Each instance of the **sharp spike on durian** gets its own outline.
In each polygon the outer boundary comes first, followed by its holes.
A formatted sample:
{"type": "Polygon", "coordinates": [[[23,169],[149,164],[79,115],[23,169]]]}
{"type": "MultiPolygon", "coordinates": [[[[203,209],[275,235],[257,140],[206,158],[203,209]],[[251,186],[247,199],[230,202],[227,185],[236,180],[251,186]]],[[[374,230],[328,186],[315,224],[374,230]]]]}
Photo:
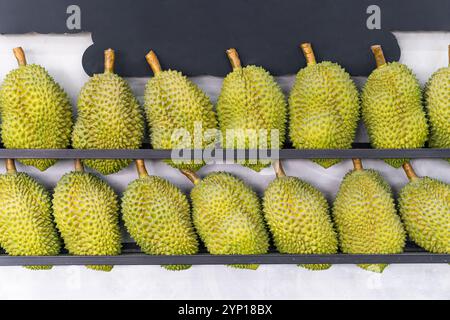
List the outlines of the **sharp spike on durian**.
{"type": "Polygon", "coordinates": [[[241,62],[237,51],[235,48],[231,48],[226,51],[228,59],[229,59],[231,66],[233,70],[240,68],[241,68],[241,62]]]}
{"type": "Polygon", "coordinates": [[[109,48],[110,49],[105,50],[104,54],[105,58],[104,65],[105,63],[104,70],[105,68],[105,72],[109,72],[113,73],[114,72],[115,58],[115,53],[113,49],[109,48]]]}
{"type": "Polygon", "coordinates": [[[140,178],[146,177],[149,176],[145,165],[145,161],[140,159],[136,160],[135,159],[136,167],[137,171],[140,178]]]}
{"type": "Polygon", "coordinates": [[[374,55],[374,57],[376,61],[377,68],[380,68],[386,65],[387,63],[381,46],[379,45],[375,45],[371,47],[371,49],[374,55]]]}
{"type": "Polygon", "coordinates": [[[302,51],[305,57],[308,66],[309,65],[313,65],[317,64],[315,56],[311,43],[302,43],[301,46],[302,51]]]}
{"type": "Polygon", "coordinates": [[[16,58],[19,66],[25,66],[27,65],[26,56],[22,47],[16,47],[18,48],[14,48],[13,51],[14,55],[16,58]]]}
{"type": "Polygon", "coordinates": [[[156,54],[152,49],[146,56],[146,59],[154,74],[155,75],[156,75],[163,71],[162,70],[159,60],[156,54]]]}

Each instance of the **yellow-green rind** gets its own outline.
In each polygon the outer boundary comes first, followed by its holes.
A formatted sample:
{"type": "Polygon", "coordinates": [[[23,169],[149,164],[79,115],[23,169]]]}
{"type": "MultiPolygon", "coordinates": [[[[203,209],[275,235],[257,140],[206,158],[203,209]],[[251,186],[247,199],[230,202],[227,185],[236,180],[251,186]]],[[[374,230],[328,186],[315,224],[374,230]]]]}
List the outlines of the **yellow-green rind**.
{"type": "MultiPolygon", "coordinates": [[[[329,212],[329,206],[327,201],[321,192],[309,184],[295,177],[279,177],[270,183],[264,194],[263,205],[264,215],[272,235],[276,248],[280,253],[291,254],[332,254],[337,253],[338,247],[337,237],[329,212]]],[[[312,270],[324,270],[332,266],[327,264],[319,265],[302,265],[302,267],[312,270]]]]}
{"type": "Polygon", "coordinates": [[[430,147],[435,148],[450,148],[450,71],[450,67],[442,68],[434,73],[426,85],[424,93],[425,96],[426,106],[430,128],[430,147]]]}
{"type": "Polygon", "coordinates": [[[433,253],[450,254],[450,185],[435,179],[425,177],[414,179],[408,183],[401,191],[399,195],[399,210],[406,229],[411,240],[426,250],[433,253]]]}
{"type": "MultiPolygon", "coordinates": [[[[10,256],[53,256],[59,253],[61,244],[52,217],[51,199],[49,194],[42,185],[25,173],[16,173],[12,174],[0,174],[0,244],[10,256]]],[[[36,270],[43,270],[50,269],[52,266],[29,266],[25,268],[36,270]]]]}
{"type": "MultiPolygon", "coordinates": [[[[73,122],[72,117],[72,109],[68,95],[64,91],[53,79],[44,68],[38,65],[31,64],[22,66],[10,72],[6,77],[0,89],[1,136],[4,146],[9,149],[64,149],[69,147],[73,122]]],[[[22,159],[18,161],[26,165],[34,166],[43,172],[56,163],[56,159],[22,159]]]]}
{"type": "MultiPolygon", "coordinates": [[[[325,61],[321,63],[308,66],[298,72],[296,79],[289,98],[290,138],[295,148],[300,149],[350,149],[355,138],[357,126],[360,116],[360,107],[358,91],[350,76],[342,67],[335,63],[325,61]]],[[[329,167],[340,162],[340,159],[316,159],[313,161],[325,168],[329,167]]]]}
{"type": "MultiPolygon", "coordinates": [[[[229,73],[224,80],[222,88],[217,104],[218,117],[223,139],[222,144],[225,148],[250,149],[261,149],[282,148],[285,138],[287,115],[287,105],[283,92],[269,72],[258,66],[248,66],[243,68],[238,68],[229,73]],[[236,130],[234,140],[227,142],[227,130],[236,130]],[[245,130],[254,130],[254,136],[248,134],[245,130]],[[278,134],[272,136],[278,129],[278,134]],[[277,140],[272,141],[273,137],[277,140]]],[[[252,161],[243,159],[237,162],[258,172],[270,165],[271,161],[259,159],[252,161]]]]}
{"type": "MultiPolygon", "coordinates": [[[[397,213],[391,189],[379,173],[373,170],[355,170],[348,173],[344,178],[336,197],[333,208],[333,217],[338,234],[341,251],[347,254],[394,254],[403,252],[406,234],[400,219],[397,213]]],[[[367,264],[360,267],[370,271],[382,272],[386,265],[377,265],[367,264]]]]}
{"type": "MultiPolygon", "coordinates": [[[[117,196],[111,187],[101,179],[93,174],[82,172],[72,172],[64,175],[58,183],[54,191],[53,202],[54,215],[57,227],[60,232],[65,244],[66,249],[73,255],[87,255],[91,256],[106,255],[116,255],[120,254],[121,248],[121,236],[119,226],[119,209],[117,196]]],[[[91,269],[105,271],[110,271],[112,266],[96,266],[86,266],[91,269]]]]}
{"type": "MultiPolygon", "coordinates": [[[[186,196],[175,186],[166,180],[155,176],[147,176],[138,179],[129,184],[122,198],[122,212],[125,225],[129,233],[145,253],[153,255],[191,255],[198,253],[198,242],[192,221],[190,209],[190,205],[186,196]]],[[[184,270],[189,268],[189,265],[170,265],[163,267],[169,270],[184,270]]]]}
{"type": "MultiPolygon", "coordinates": [[[[267,254],[269,246],[269,240],[261,210],[260,203],[256,193],[247,186],[243,181],[228,173],[220,172],[209,175],[196,185],[191,192],[194,225],[200,237],[211,254],[217,255],[267,254]]],[[[236,267],[256,270],[257,265],[232,265],[236,267]]]]}
{"type": "MultiPolygon", "coordinates": [[[[428,136],[428,126],[426,117],[422,103],[422,92],[418,81],[410,69],[404,65],[396,62],[392,62],[373,71],[362,91],[362,114],[371,142],[372,146],[378,149],[399,149],[420,148],[424,146],[428,136]]],[[[385,159],[387,163],[396,168],[400,167],[409,159],[385,159]]]]}
{"type": "MultiPolygon", "coordinates": [[[[78,99],[78,116],[72,136],[73,147],[77,149],[140,149],[144,136],[144,119],[141,108],[130,87],[124,79],[111,72],[95,75],[83,86],[78,99]]],[[[105,175],[116,173],[129,165],[132,160],[126,159],[87,159],[82,162],[87,166],[105,175]]]]}
{"type": "MultiPolygon", "coordinates": [[[[213,145],[216,138],[217,120],[213,110],[213,106],[208,96],[197,86],[180,72],[169,70],[160,72],[150,79],[145,89],[145,112],[150,132],[151,144],[154,149],[198,149],[205,148],[213,145]]],[[[177,159],[177,161],[166,161],[170,166],[180,169],[188,169],[196,171],[202,167],[204,163],[195,163],[191,160],[177,159]]]]}

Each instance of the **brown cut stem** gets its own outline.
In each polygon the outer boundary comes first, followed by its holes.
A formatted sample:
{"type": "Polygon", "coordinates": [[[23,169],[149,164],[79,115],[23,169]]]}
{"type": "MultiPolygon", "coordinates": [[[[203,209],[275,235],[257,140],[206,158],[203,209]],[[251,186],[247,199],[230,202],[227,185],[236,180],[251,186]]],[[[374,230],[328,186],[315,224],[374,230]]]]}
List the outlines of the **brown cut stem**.
{"type": "Polygon", "coordinates": [[[403,164],[403,168],[407,176],[410,181],[417,179],[418,177],[414,170],[412,166],[409,162],[406,162],[403,164]]]}
{"type": "Polygon", "coordinates": [[[281,160],[277,160],[273,162],[274,171],[275,171],[277,178],[286,177],[286,174],[282,165],[281,160]]]}
{"type": "Polygon", "coordinates": [[[226,51],[226,53],[228,58],[230,62],[231,66],[233,70],[240,68],[241,68],[241,63],[238,52],[237,51],[235,48],[231,48],[226,51]]]}
{"type": "Polygon", "coordinates": [[[17,172],[14,159],[6,159],[5,162],[6,170],[8,174],[13,174],[17,172]]]}
{"type": "Polygon", "coordinates": [[[146,177],[149,176],[145,165],[145,161],[140,159],[136,160],[135,160],[137,171],[140,178],[146,177]]]}
{"type": "Polygon", "coordinates": [[[315,56],[311,43],[302,43],[301,46],[302,51],[304,55],[308,66],[310,65],[314,65],[317,63],[316,60],[315,56]]]}
{"type": "Polygon", "coordinates": [[[152,70],[154,74],[155,75],[159,74],[162,70],[159,60],[157,56],[153,50],[152,50],[146,55],[146,59],[152,70]]]}
{"type": "Polygon", "coordinates": [[[81,160],[79,159],[75,159],[74,162],[74,167],[76,172],[84,172],[84,167],[81,160]]]}
{"type": "Polygon", "coordinates": [[[194,172],[188,169],[180,169],[180,172],[184,175],[195,185],[197,185],[201,180],[199,176],[194,172]]]}
{"type": "Polygon", "coordinates": [[[371,49],[374,55],[376,61],[377,69],[386,65],[386,60],[381,46],[379,45],[375,45],[371,47],[371,49]]]}
{"type": "Polygon", "coordinates": [[[115,58],[115,53],[113,49],[110,48],[104,51],[104,56],[105,60],[104,65],[105,72],[114,72],[115,58]]]}
{"type": "Polygon", "coordinates": [[[354,168],[356,171],[360,171],[363,170],[363,167],[361,159],[352,159],[354,168]]]}
{"type": "Polygon", "coordinates": [[[23,48],[19,47],[15,48],[13,50],[14,55],[16,58],[19,66],[26,66],[27,64],[26,57],[23,48]]]}

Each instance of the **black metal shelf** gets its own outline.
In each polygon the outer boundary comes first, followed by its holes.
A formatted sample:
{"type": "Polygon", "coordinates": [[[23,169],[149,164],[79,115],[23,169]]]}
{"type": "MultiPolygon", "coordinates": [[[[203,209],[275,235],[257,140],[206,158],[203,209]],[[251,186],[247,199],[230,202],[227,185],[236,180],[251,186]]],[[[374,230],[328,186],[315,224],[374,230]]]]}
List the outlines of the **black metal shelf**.
{"type": "Polygon", "coordinates": [[[367,263],[371,264],[376,263],[399,264],[443,264],[450,263],[450,254],[434,254],[426,252],[410,243],[407,246],[404,253],[398,254],[373,254],[369,255],[355,254],[331,254],[309,255],[283,254],[278,253],[272,249],[269,254],[259,255],[211,255],[202,250],[202,252],[196,255],[182,256],[178,255],[166,256],[147,255],[141,252],[134,243],[129,244],[124,244],[124,248],[121,255],[115,256],[73,256],[66,254],[55,256],[39,256],[27,257],[9,256],[5,254],[0,254],[0,266],[37,265],[90,265],[94,264],[119,265],[163,265],[178,264],[201,265],[249,264],[362,264],[367,263]]]}
{"type": "MultiPolygon", "coordinates": [[[[434,149],[430,148],[408,149],[372,149],[368,143],[355,143],[352,149],[305,149],[301,150],[290,148],[279,150],[279,159],[299,159],[332,158],[348,159],[355,158],[374,159],[397,158],[450,158],[450,149],[434,149]]],[[[19,159],[23,158],[80,159],[152,159],[157,160],[170,159],[173,151],[171,150],[151,149],[149,145],[144,145],[144,148],[135,150],[127,150],[123,149],[119,150],[91,150],[69,149],[0,149],[0,159],[10,158],[19,159]]],[[[215,149],[211,156],[223,154],[222,160],[228,154],[233,155],[234,159],[242,159],[249,158],[250,150],[237,150],[215,149]]],[[[185,154],[189,154],[190,158],[198,158],[197,154],[202,154],[202,150],[186,150],[185,154]]],[[[262,160],[268,157],[265,151],[261,151],[259,156],[262,160]]],[[[174,150],[177,154],[179,150],[174,150]]]]}

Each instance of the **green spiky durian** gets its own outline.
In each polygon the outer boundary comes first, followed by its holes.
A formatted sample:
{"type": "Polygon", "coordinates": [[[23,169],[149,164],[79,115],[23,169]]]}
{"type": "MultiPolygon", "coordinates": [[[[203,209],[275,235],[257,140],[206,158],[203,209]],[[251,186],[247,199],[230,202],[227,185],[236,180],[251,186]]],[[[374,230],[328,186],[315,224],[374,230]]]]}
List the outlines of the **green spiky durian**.
{"type": "MultiPolygon", "coordinates": [[[[49,194],[42,185],[25,173],[18,173],[15,168],[13,160],[7,160],[7,174],[0,174],[0,246],[4,248],[7,253],[14,256],[49,256],[57,255],[60,250],[60,241],[54,224],[52,218],[51,199],[49,194]]],[[[38,270],[50,269],[52,266],[30,266],[26,268],[38,270]]]]}
{"type": "Polygon", "coordinates": [[[410,239],[423,248],[433,253],[450,254],[450,185],[441,181],[427,177],[420,178],[414,172],[410,164],[406,163],[404,167],[410,181],[401,191],[399,195],[399,211],[410,239]]]}
{"type": "MultiPolygon", "coordinates": [[[[125,225],[129,233],[145,253],[153,255],[191,255],[198,253],[198,242],[191,218],[190,206],[187,197],[175,186],[168,181],[159,177],[148,175],[143,160],[137,160],[136,164],[138,168],[139,178],[128,185],[122,200],[122,212],[125,225]]],[[[189,269],[191,265],[166,265],[165,268],[169,270],[182,270],[189,269]]]]}
{"type": "MultiPolygon", "coordinates": [[[[339,65],[328,61],[317,63],[310,43],[306,43],[301,46],[307,60],[307,66],[298,72],[295,82],[289,97],[290,137],[294,147],[298,149],[350,149],[354,141],[360,114],[359,93],[349,74],[339,65]]],[[[326,169],[342,160],[336,159],[315,159],[314,161],[326,169]]]]}
{"type": "MultiPolygon", "coordinates": [[[[1,134],[3,143],[7,149],[63,149],[69,147],[72,127],[72,108],[68,96],[61,87],[57,84],[43,67],[33,64],[27,66],[25,55],[22,48],[15,48],[14,52],[20,67],[12,71],[7,75],[0,89],[1,134]]],[[[56,159],[20,159],[22,164],[34,166],[43,171],[56,163],[56,159]]]]}
{"type": "MultiPolygon", "coordinates": [[[[337,253],[338,247],[337,236],[334,230],[329,211],[329,205],[322,193],[311,185],[295,177],[290,177],[286,176],[278,160],[275,164],[277,176],[275,180],[270,183],[264,194],[263,207],[264,214],[270,230],[273,236],[274,242],[276,247],[280,253],[291,254],[332,254],[337,253]]],[[[328,264],[308,264],[302,266],[308,269],[315,270],[325,270],[332,266],[328,264]]]]}
{"type": "MultiPolygon", "coordinates": [[[[95,175],[84,171],[80,161],[76,161],[76,171],[65,174],[58,183],[54,190],[53,203],[54,215],[57,227],[60,232],[65,244],[66,249],[73,255],[88,255],[92,256],[105,255],[116,255],[120,254],[121,248],[121,238],[118,219],[119,215],[119,209],[117,196],[111,187],[101,179],[95,175]]],[[[106,265],[92,265],[87,267],[95,270],[106,271],[111,271],[114,266],[106,265]]]]}
{"type": "MultiPolygon", "coordinates": [[[[95,75],[83,86],[78,99],[78,118],[75,125],[72,138],[74,148],[81,149],[139,149],[142,143],[144,135],[144,119],[140,106],[129,85],[124,79],[114,73],[114,52],[111,48],[105,51],[105,73],[95,75]]],[[[104,175],[116,173],[129,165],[132,160],[128,159],[85,159],[83,163],[104,175]]]]}
{"type": "MultiPolygon", "coordinates": [[[[145,88],[145,111],[150,132],[151,144],[154,149],[200,149],[215,145],[217,123],[212,103],[206,94],[196,85],[180,72],[171,70],[162,71],[156,54],[151,50],[146,58],[155,75],[150,79],[145,88]]],[[[192,160],[188,159],[174,159],[165,162],[178,169],[188,169],[196,171],[205,164],[200,160],[192,160]]]]}
{"type": "MultiPolygon", "coordinates": [[[[391,189],[379,173],[373,170],[364,170],[359,160],[354,160],[355,169],[347,174],[344,178],[336,197],[333,208],[333,218],[338,231],[340,246],[343,253],[354,254],[393,254],[402,252],[405,244],[405,231],[397,213],[391,189]]],[[[359,266],[367,270],[381,273],[387,265],[383,264],[364,264],[359,266]]]]}
{"type": "MultiPolygon", "coordinates": [[[[236,49],[228,49],[227,54],[234,70],[225,77],[217,105],[218,117],[223,140],[222,145],[228,149],[262,149],[281,148],[285,140],[287,106],[283,92],[269,72],[261,67],[253,66],[242,67],[236,49]],[[228,136],[226,131],[234,133],[234,136],[228,136]],[[253,133],[247,131],[252,129],[253,133]]],[[[271,163],[270,159],[241,159],[239,163],[256,171],[260,171],[271,163]]]]}
{"type": "MultiPolygon", "coordinates": [[[[209,252],[214,255],[233,255],[256,254],[264,254],[268,252],[269,244],[259,200],[255,192],[248,187],[243,181],[228,173],[223,172],[210,174],[202,180],[191,171],[182,171],[195,185],[191,193],[194,226],[209,252]]],[[[259,265],[232,265],[233,267],[257,270],[259,265]]]]}
{"type": "MultiPolygon", "coordinates": [[[[450,68],[450,64],[448,67],[442,68],[435,72],[429,80],[426,86],[425,91],[426,107],[428,115],[430,127],[430,147],[435,148],[450,148],[450,68]]],[[[450,45],[449,47],[449,64],[450,62],[450,45]]]]}
{"type": "MultiPolygon", "coordinates": [[[[386,63],[382,50],[380,46],[372,46],[377,63],[377,68],[369,77],[362,93],[362,115],[373,147],[380,149],[393,149],[420,148],[424,146],[428,136],[428,126],[422,102],[421,88],[418,81],[410,69],[406,66],[397,62],[386,63]]],[[[387,159],[386,162],[397,169],[408,159],[387,159]]]]}

